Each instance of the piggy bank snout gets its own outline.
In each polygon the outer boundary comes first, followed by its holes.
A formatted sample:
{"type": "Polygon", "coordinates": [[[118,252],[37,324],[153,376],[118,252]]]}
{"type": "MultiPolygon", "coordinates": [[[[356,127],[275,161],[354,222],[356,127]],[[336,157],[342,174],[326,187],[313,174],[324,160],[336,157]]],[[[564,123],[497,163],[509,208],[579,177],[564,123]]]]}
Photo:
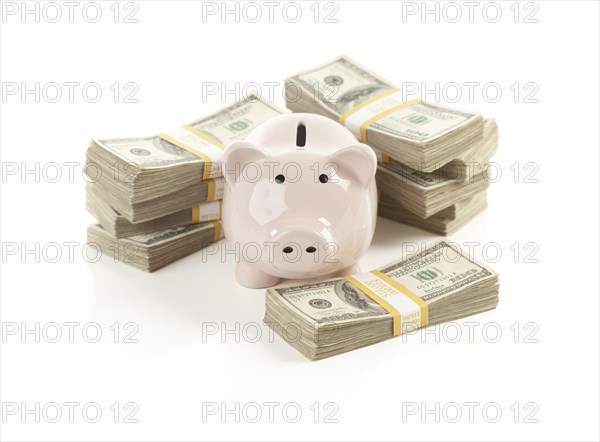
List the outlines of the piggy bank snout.
{"type": "Polygon", "coordinates": [[[274,246],[273,261],[273,265],[278,269],[296,272],[309,272],[320,268],[325,258],[328,245],[330,242],[324,234],[309,228],[299,226],[297,227],[290,227],[277,233],[273,239],[274,246]]]}

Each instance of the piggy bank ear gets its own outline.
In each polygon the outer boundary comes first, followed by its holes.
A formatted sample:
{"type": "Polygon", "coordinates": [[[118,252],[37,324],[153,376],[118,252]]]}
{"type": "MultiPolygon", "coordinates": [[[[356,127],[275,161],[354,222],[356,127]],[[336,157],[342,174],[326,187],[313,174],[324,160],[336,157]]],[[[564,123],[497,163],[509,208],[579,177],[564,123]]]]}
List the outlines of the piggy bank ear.
{"type": "Polygon", "coordinates": [[[224,151],[224,156],[223,160],[224,164],[223,173],[228,184],[233,185],[238,182],[244,168],[249,164],[265,158],[264,152],[252,143],[245,141],[235,141],[227,146],[224,151]]]}
{"type": "Polygon", "coordinates": [[[329,161],[335,165],[337,175],[343,178],[347,178],[357,182],[361,185],[366,187],[371,183],[375,176],[377,168],[377,158],[372,148],[364,144],[355,144],[341,149],[330,155],[329,161]]]}

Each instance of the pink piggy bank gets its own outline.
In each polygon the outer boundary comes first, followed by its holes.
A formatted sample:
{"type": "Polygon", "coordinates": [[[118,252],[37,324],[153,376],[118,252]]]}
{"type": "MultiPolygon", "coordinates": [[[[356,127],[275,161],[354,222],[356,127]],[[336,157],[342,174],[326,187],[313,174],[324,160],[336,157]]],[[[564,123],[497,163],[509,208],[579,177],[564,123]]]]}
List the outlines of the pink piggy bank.
{"type": "Polygon", "coordinates": [[[226,180],[222,218],[228,251],[236,250],[236,278],[241,285],[251,288],[262,288],[276,285],[283,279],[323,278],[347,275],[359,272],[357,262],[370,245],[376,224],[377,198],[374,178],[377,166],[376,155],[369,146],[359,143],[349,130],[328,118],[314,114],[297,113],[278,116],[267,121],[250,133],[245,141],[236,141],[225,148],[223,173],[226,180]]]}

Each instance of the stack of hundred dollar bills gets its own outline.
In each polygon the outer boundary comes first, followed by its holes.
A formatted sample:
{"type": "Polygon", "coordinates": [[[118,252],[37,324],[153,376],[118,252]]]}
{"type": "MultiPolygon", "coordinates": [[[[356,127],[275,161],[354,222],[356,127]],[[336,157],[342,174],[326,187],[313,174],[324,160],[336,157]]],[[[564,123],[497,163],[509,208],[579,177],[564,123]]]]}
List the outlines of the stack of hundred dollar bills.
{"type": "Polygon", "coordinates": [[[150,272],[197,251],[222,237],[221,215],[224,184],[221,167],[223,148],[230,142],[244,138],[258,125],[283,111],[252,94],[244,99],[196,121],[188,125],[150,137],[138,138],[93,139],[87,151],[86,172],[88,179],[86,190],[86,208],[99,222],[88,227],[88,242],[98,244],[103,252],[120,261],[150,272]]]}
{"type": "Polygon", "coordinates": [[[311,360],[322,359],[382,341],[427,325],[450,321],[495,308],[498,302],[499,288],[498,275],[490,268],[477,262],[453,245],[444,240],[402,260],[391,263],[376,271],[323,281],[270,288],[266,291],[266,312],[264,322],[287,342],[311,360]]]}
{"type": "Polygon", "coordinates": [[[379,215],[394,220],[444,235],[451,234],[468,222],[486,207],[486,191],[488,184],[486,169],[498,146],[498,129],[494,119],[485,119],[478,113],[459,110],[440,104],[425,103],[419,99],[410,99],[391,83],[344,55],[326,64],[302,72],[286,79],[286,105],[291,111],[317,113],[333,119],[348,127],[361,141],[371,146],[377,152],[379,163],[376,178],[380,193],[379,215]]]}

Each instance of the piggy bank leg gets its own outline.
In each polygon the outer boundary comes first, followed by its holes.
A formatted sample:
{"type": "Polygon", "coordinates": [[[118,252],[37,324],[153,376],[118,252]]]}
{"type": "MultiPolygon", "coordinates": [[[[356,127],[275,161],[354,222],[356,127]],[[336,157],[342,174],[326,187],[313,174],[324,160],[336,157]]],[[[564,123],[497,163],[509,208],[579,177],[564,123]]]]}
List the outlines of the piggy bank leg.
{"type": "Polygon", "coordinates": [[[360,273],[360,268],[358,264],[359,263],[356,263],[343,269],[338,272],[331,276],[333,277],[341,277],[348,276],[360,273]]]}
{"type": "Polygon", "coordinates": [[[248,288],[264,288],[271,287],[280,282],[280,278],[263,272],[244,262],[239,262],[236,267],[236,278],[238,283],[248,288]]]}

